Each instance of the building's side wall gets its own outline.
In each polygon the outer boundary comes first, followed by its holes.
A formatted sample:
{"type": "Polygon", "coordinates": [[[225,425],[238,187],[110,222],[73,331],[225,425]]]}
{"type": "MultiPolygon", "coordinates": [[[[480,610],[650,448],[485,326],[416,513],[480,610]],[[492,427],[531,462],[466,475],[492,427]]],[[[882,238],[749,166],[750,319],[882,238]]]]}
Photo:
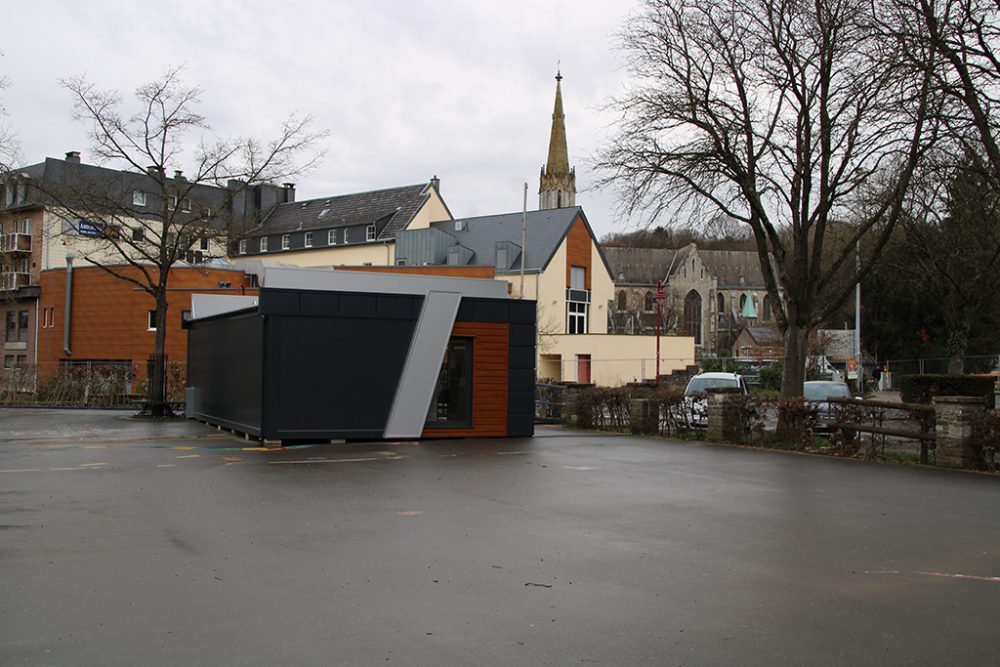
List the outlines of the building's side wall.
{"type": "Polygon", "coordinates": [[[427,201],[421,209],[416,213],[406,229],[416,229],[425,228],[434,222],[452,220],[453,218],[444,203],[442,198],[434,188],[429,188],[429,196],[427,201]]]}
{"type": "MultiPolygon", "coordinates": [[[[62,350],[65,319],[66,269],[44,271],[41,275],[40,317],[45,324],[45,310],[50,309],[51,326],[40,326],[38,338],[39,376],[54,376],[61,361],[100,360],[130,361],[136,365],[137,378],[146,377],[146,360],[153,352],[155,344],[155,331],[148,328],[148,312],[156,308],[153,298],[132,284],[95,267],[75,267],[73,271],[72,306],[69,355],[62,350]]],[[[239,289],[244,280],[244,273],[238,271],[200,267],[175,267],[170,274],[165,352],[170,362],[185,363],[187,356],[187,336],[181,327],[181,312],[190,309],[192,292],[227,294],[234,291],[219,288],[219,282],[229,283],[233,289],[239,289]]],[[[139,279],[139,270],[129,267],[117,267],[121,271],[139,279]]]]}
{"type": "Polygon", "coordinates": [[[591,280],[591,304],[589,332],[593,334],[607,334],[608,315],[608,303],[614,296],[614,288],[613,277],[609,274],[600,254],[599,248],[596,242],[591,238],[590,244],[591,262],[593,276],[591,280]]]}
{"type": "MultiPolygon", "coordinates": [[[[590,355],[591,383],[603,386],[618,386],[626,383],[654,379],[656,371],[656,336],[586,335],[566,335],[552,336],[549,347],[540,354],[538,374],[540,380],[571,382],[578,382],[578,363],[580,355],[590,355]]],[[[683,370],[689,365],[694,363],[694,343],[690,336],[660,336],[660,374],[683,370]]]]}
{"type": "Polygon", "coordinates": [[[189,342],[187,386],[196,388],[198,393],[197,406],[187,406],[195,418],[255,436],[261,435],[262,403],[262,390],[263,320],[256,311],[247,314],[195,322],[187,333],[189,342]]]}

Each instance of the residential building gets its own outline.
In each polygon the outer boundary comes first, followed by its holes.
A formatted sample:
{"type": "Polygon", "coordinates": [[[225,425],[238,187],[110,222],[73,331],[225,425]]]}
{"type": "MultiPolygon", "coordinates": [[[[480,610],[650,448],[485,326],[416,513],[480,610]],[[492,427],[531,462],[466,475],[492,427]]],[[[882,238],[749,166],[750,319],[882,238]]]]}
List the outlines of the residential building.
{"type": "Polygon", "coordinates": [[[46,158],[43,162],[15,169],[0,178],[0,321],[4,322],[3,360],[5,366],[32,364],[40,360],[36,346],[43,324],[39,307],[41,272],[65,267],[75,257],[78,267],[95,263],[114,265],[125,262],[126,257],[146,266],[155,260],[161,239],[178,246],[178,266],[214,264],[226,255],[225,237],[231,226],[255,225],[268,210],[277,204],[294,200],[293,185],[260,184],[249,187],[235,180],[222,187],[191,182],[179,170],[169,177],[156,167],[143,172],[112,169],[84,163],[77,151],[70,151],[62,159],[46,158]],[[166,218],[189,230],[198,229],[204,233],[186,238],[162,222],[166,218]]]}
{"type": "MultiPolygon", "coordinates": [[[[43,271],[40,276],[38,308],[40,325],[37,333],[38,375],[40,381],[58,375],[61,369],[70,366],[130,368],[137,383],[147,376],[146,361],[153,354],[156,329],[162,326],[166,328],[165,353],[169,363],[184,365],[187,359],[187,335],[182,329],[182,321],[190,313],[192,294],[256,294],[246,275],[241,271],[224,265],[176,266],[170,272],[168,286],[169,303],[166,323],[155,320],[155,302],[148,293],[98,267],[71,266],[43,271]]],[[[113,268],[129,278],[141,280],[138,267],[123,265],[113,268]]]]}
{"type": "Polygon", "coordinates": [[[352,265],[390,266],[395,264],[395,235],[402,230],[425,228],[432,222],[450,220],[452,216],[440,194],[440,181],[436,176],[428,183],[276,204],[261,220],[259,225],[247,229],[241,238],[232,240],[229,256],[234,259],[252,258],[271,259],[279,263],[302,267],[352,265]]]}

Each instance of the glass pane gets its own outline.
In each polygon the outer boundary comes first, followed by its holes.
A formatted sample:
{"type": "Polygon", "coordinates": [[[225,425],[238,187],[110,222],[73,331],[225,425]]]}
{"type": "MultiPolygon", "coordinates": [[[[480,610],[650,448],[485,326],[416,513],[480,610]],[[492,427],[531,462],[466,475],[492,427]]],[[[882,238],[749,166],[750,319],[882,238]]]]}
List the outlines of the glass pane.
{"type": "Polygon", "coordinates": [[[471,340],[456,338],[450,340],[444,357],[427,418],[428,423],[437,424],[471,424],[471,340]]]}

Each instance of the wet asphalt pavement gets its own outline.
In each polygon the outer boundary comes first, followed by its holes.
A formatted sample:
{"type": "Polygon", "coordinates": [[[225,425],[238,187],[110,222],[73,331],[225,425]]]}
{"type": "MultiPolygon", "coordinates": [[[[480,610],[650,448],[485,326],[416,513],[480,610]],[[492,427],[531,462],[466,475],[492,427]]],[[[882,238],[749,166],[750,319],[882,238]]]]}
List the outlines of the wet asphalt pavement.
{"type": "Polygon", "coordinates": [[[886,665],[987,665],[1000,663],[1000,478],[641,438],[540,429],[535,439],[320,445],[272,451],[193,422],[148,423],[107,411],[0,410],[0,665],[715,665],[886,665]]]}

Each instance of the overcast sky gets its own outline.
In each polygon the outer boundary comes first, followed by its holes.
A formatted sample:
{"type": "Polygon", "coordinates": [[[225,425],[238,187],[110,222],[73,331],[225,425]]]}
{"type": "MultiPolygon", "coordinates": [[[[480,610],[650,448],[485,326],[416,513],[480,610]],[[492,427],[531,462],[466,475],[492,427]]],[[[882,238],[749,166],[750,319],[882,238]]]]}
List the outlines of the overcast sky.
{"type": "Polygon", "coordinates": [[[570,162],[577,170],[578,201],[600,237],[627,224],[616,218],[613,193],[593,190],[588,160],[607,138],[614,117],[600,107],[621,88],[625,75],[614,38],[635,3],[611,0],[508,0],[503,3],[443,1],[210,2],[179,0],[155,4],[108,0],[68,1],[34,0],[7,11],[0,69],[12,83],[3,97],[26,164],[78,149],[90,163],[86,126],[73,120],[71,99],[58,80],[83,74],[100,87],[128,94],[173,66],[185,65],[184,82],[204,89],[199,109],[218,135],[250,134],[266,139],[292,111],[315,116],[317,127],[331,131],[322,165],[297,180],[298,200],[424,182],[436,174],[441,178],[442,194],[456,218],[521,210],[524,182],[529,185],[529,209],[536,209],[539,169],[546,159],[558,60],[561,64],[570,162]]]}

